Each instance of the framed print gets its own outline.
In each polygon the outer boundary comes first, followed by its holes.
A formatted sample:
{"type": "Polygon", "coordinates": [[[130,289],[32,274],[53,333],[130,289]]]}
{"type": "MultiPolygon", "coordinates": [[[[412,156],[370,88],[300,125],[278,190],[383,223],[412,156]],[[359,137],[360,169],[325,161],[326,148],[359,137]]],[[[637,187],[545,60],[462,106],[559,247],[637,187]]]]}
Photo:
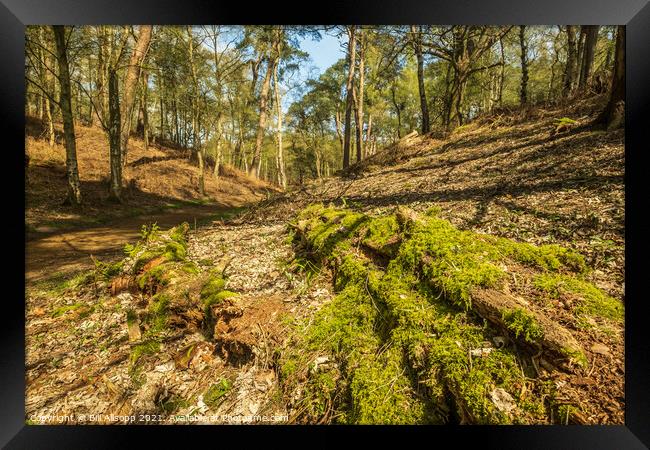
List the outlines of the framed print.
{"type": "Polygon", "coordinates": [[[2,441],[8,448],[128,444],[147,424],[156,426],[148,436],[237,433],[338,433],[432,435],[501,448],[642,448],[650,442],[645,328],[642,148],[648,101],[646,90],[649,6],[644,2],[484,2],[472,4],[363,2],[307,11],[299,4],[252,6],[201,2],[66,2],[3,2],[3,118],[17,144],[8,146],[8,194],[23,182],[25,196],[8,195],[14,206],[8,222],[25,231],[24,254],[6,254],[11,290],[4,327],[2,441]]]}

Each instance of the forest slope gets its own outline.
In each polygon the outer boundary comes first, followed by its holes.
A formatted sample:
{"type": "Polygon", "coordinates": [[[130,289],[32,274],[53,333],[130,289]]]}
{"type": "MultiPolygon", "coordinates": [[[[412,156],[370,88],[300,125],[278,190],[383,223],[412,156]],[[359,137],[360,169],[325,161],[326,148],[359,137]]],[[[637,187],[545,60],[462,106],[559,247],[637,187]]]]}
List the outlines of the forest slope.
{"type": "Polygon", "coordinates": [[[145,150],[143,140],[134,135],[129,142],[128,160],[123,175],[125,183],[128,187],[125,192],[125,204],[119,205],[107,203],[109,170],[108,141],[105,133],[99,127],[76,124],[77,156],[84,204],[81,211],[62,204],[66,196],[65,153],[61,124],[55,124],[57,140],[53,148],[48,145],[47,132],[42,122],[33,117],[26,117],[26,151],[30,159],[26,183],[26,224],[29,232],[48,232],[63,228],[96,225],[117,217],[140,215],[185,205],[209,204],[223,208],[231,208],[258,201],[277,189],[263,181],[251,179],[243,173],[228,166],[223,166],[218,180],[213,175],[213,166],[206,167],[206,197],[200,197],[198,187],[199,168],[188,160],[188,151],[175,149],[155,143],[145,150]]]}
{"type": "Polygon", "coordinates": [[[460,228],[497,235],[532,244],[558,244],[573,248],[586,256],[600,285],[615,297],[622,298],[624,283],[624,129],[607,131],[589,126],[606,100],[601,96],[595,96],[566,105],[535,107],[498,112],[479,118],[444,137],[433,133],[404,140],[351,167],[347,175],[312,183],[304,188],[259,204],[254,215],[263,220],[283,219],[276,210],[299,209],[314,201],[344,203],[364,211],[380,211],[404,204],[417,211],[425,211],[433,206],[440,208],[440,215],[460,228]]]}
{"type": "Polygon", "coordinates": [[[125,249],[128,257],[116,264],[105,264],[63,282],[45,282],[29,286],[27,300],[27,412],[33,416],[75,413],[161,414],[167,424],[191,414],[216,415],[218,421],[230,423],[230,417],[274,416],[281,422],[336,423],[545,423],[622,424],[624,417],[623,309],[624,293],[624,131],[601,131],[588,125],[602,99],[592,98],[568,106],[519,110],[480,118],[446,137],[421,136],[385,150],[341,177],[322,180],[256,204],[236,218],[192,231],[185,224],[162,236],[144,233],[140,242],[125,249]],[[568,368],[558,366],[564,358],[546,354],[557,350],[569,357],[568,368]],[[504,283],[492,285],[492,274],[504,283]]]}

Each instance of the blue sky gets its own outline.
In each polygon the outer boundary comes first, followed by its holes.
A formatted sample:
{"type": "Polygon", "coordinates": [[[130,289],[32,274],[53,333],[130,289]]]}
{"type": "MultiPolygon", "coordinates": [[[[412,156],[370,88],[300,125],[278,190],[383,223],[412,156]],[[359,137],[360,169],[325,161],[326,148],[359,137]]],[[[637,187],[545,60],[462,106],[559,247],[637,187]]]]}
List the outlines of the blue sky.
{"type": "MultiPolygon", "coordinates": [[[[310,77],[316,78],[337,61],[346,56],[345,52],[341,46],[340,39],[333,35],[322,32],[320,41],[312,40],[309,36],[299,40],[299,47],[310,55],[308,61],[301,65],[299,72],[290,83],[301,84],[310,77]]],[[[292,102],[298,99],[297,91],[293,90],[288,92],[283,99],[283,108],[286,111],[292,102]]],[[[284,87],[289,87],[286,83],[284,87]]]]}
{"type": "Polygon", "coordinates": [[[319,69],[320,73],[324,72],[329,67],[339,59],[345,57],[345,53],[342,48],[338,38],[329,34],[321,33],[323,38],[319,41],[314,41],[309,38],[305,38],[300,41],[300,46],[302,50],[310,54],[311,64],[319,69]]]}

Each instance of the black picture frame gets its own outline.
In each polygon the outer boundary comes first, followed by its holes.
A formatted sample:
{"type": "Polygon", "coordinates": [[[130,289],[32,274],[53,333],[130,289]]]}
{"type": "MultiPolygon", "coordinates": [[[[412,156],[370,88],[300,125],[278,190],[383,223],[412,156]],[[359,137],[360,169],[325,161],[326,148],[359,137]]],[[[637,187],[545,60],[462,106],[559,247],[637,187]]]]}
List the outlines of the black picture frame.
{"type": "MultiPolygon", "coordinates": [[[[19,149],[24,143],[24,34],[26,25],[49,24],[266,24],[273,23],[296,24],[575,24],[626,25],[626,99],[625,182],[626,210],[626,247],[625,426],[396,427],[390,429],[407,445],[442,445],[445,441],[461,446],[471,444],[491,448],[565,448],[612,449],[645,448],[650,445],[650,379],[648,375],[650,348],[645,325],[649,316],[644,290],[644,258],[648,245],[643,215],[647,200],[641,159],[647,151],[646,132],[650,99],[650,7],[647,0],[500,0],[480,1],[458,0],[398,1],[378,0],[322,2],[308,5],[303,2],[264,3],[193,0],[147,0],[136,3],[126,0],[1,0],[0,11],[0,88],[4,151],[4,232],[1,242],[15,245],[16,253],[3,252],[3,260],[8,263],[3,273],[5,291],[1,322],[0,389],[0,445],[10,448],[93,448],[116,447],[135,443],[136,433],[152,447],[157,439],[171,444],[172,434],[183,439],[199,436],[222,445],[223,437],[233,431],[246,440],[270,432],[298,432],[309,441],[308,446],[320,446],[326,442],[323,431],[343,432],[361,439],[382,436],[387,427],[329,427],[243,426],[195,427],[170,426],[147,429],[141,426],[121,427],[87,426],[26,426],[25,419],[24,271],[24,253],[20,253],[18,236],[24,232],[24,199],[16,191],[24,177],[23,157],[19,149]]],[[[295,440],[273,437],[267,444],[287,445],[295,440]]]]}

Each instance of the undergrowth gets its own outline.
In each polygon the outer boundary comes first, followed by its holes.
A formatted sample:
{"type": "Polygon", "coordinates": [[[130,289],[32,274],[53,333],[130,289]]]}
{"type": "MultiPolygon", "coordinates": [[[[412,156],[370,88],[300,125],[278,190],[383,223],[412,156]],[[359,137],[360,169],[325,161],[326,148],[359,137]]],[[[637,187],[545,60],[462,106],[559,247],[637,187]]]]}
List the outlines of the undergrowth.
{"type": "MultiPolygon", "coordinates": [[[[477,289],[506,290],[511,268],[524,267],[537,274],[536,286],[554,295],[563,290],[582,294],[584,300],[575,314],[598,312],[610,318],[619,316],[623,306],[583,279],[588,270],[583,257],[575,251],[555,245],[536,246],[458,229],[445,220],[438,218],[435,210],[414,219],[403,211],[375,218],[355,211],[314,204],[301,211],[291,225],[293,244],[298,255],[332,271],[337,296],[311,318],[293,325],[295,332],[279,359],[281,382],[292,408],[294,420],[309,422],[366,423],[443,423],[457,420],[463,423],[549,423],[549,400],[523,398],[524,389],[542,389],[532,373],[524,371],[517,349],[512,344],[496,348],[491,342],[504,330],[514,339],[540,348],[545,342],[545,326],[523,308],[500,308],[498,317],[489,317],[494,323],[481,319],[474,294],[477,289]]],[[[584,357],[578,349],[561,347],[561,357],[578,360],[584,357]]]]}

